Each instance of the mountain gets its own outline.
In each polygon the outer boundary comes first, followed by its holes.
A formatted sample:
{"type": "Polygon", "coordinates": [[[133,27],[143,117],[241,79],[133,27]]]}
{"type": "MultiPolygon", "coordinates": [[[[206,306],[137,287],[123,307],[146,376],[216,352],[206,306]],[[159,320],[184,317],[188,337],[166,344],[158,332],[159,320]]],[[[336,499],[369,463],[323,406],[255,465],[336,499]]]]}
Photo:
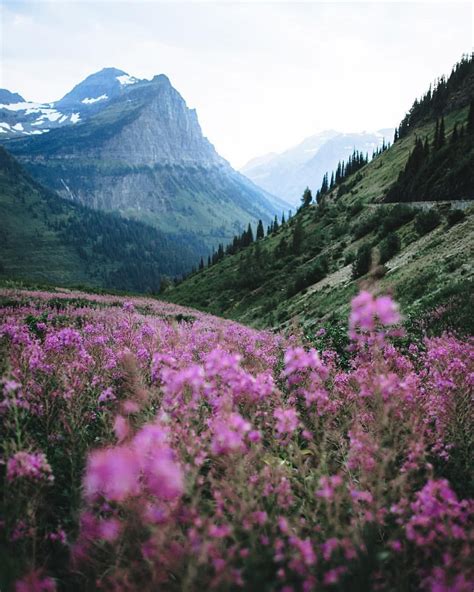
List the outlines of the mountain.
{"type": "Polygon", "coordinates": [[[10,125],[10,132],[0,138],[8,150],[14,154],[36,180],[63,197],[92,208],[119,213],[128,218],[139,219],[164,231],[185,233],[205,242],[209,249],[218,242],[227,240],[248,222],[267,221],[288,207],[286,203],[264,191],[233,169],[216,151],[211,143],[203,136],[195,110],[189,108],[165,75],[157,75],[150,81],[136,79],[119,70],[108,68],[87,78],[59,101],[48,106],[32,106],[28,103],[3,105],[0,118],[7,112],[17,118],[16,128],[22,127],[24,131],[12,133],[13,119],[10,125]]]}
{"type": "Polygon", "coordinates": [[[347,315],[347,301],[362,288],[382,293],[392,293],[401,304],[409,325],[417,317],[423,330],[435,323],[443,329],[442,320],[451,314],[450,324],[460,331],[472,329],[472,297],[474,271],[474,56],[462,58],[448,79],[441,78],[436,87],[414,104],[398,129],[395,143],[356,171],[325,191],[318,203],[303,207],[289,220],[275,228],[266,237],[247,246],[192,275],[166,294],[166,299],[256,326],[282,329],[300,325],[306,336],[322,326],[336,341],[346,335],[346,328],[337,323],[347,315]]]}
{"type": "Polygon", "coordinates": [[[308,186],[314,191],[319,188],[325,173],[335,169],[339,161],[347,159],[354,149],[369,154],[392,139],[394,129],[384,129],[373,133],[342,133],[331,130],[324,131],[309,137],[296,146],[279,154],[271,154],[253,159],[246,164],[240,171],[251,180],[271,193],[277,195],[293,204],[299,206],[304,189],[308,186]]]}
{"type": "Polygon", "coordinates": [[[116,68],[106,68],[89,76],[61,99],[50,103],[38,103],[27,101],[17,93],[12,93],[5,89],[0,89],[0,131],[2,139],[44,134],[53,129],[69,126],[85,120],[94,114],[102,110],[113,99],[121,95],[129,85],[141,82],[137,79],[116,68]]]}
{"type": "Polygon", "coordinates": [[[0,147],[0,218],[2,222],[2,232],[0,236],[0,278],[15,279],[66,286],[83,284],[90,287],[115,289],[139,292],[158,292],[162,275],[173,275],[188,272],[196,262],[195,252],[206,249],[205,245],[197,240],[164,233],[140,222],[127,220],[113,214],[104,213],[64,199],[37,183],[4,148],[0,147]]]}
{"type": "Polygon", "coordinates": [[[17,93],[13,93],[5,89],[0,89],[0,104],[4,104],[9,105],[14,103],[23,102],[24,102],[24,100],[22,96],[17,93]]]}

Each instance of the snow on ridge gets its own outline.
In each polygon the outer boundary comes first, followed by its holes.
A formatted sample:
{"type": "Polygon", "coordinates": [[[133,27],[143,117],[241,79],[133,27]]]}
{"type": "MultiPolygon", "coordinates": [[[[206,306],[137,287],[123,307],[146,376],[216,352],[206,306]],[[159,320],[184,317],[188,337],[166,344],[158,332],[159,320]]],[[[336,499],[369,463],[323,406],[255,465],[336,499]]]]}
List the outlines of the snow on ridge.
{"type": "Polygon", "coordinates": [[[20,123],[18,123],[12,126],[12,128],[13,130],[18,131],[24,131],[23,125],[20,123]]]}
{"type": "Polygon", "coordinates": [[[10,130],[11,128],[10,124],[9,124],[5,122],[0,122],[0,129],[6,128],[5,129],[6,130],[10,130]]]}
{"type": "Polygon", "coordinates": [[[134,77],[127,74],[122,75],[116,77],[116,78],[122,86],[125,86],[137,83],[139,80],[134,77]]]}
{"type": "Polygon", "coordinates": [[[61,118],[63,115],[62,113],[53,110],[52,112],[46,113],[44,114],[46,118],[50,121],[54,122],[61,118]]]}
{"type": "Polygon", "coordinates": [[[74,124],[80,121],[80,114],[78,113],[73,113],[70,117],[70,121],[74,124]]]}
{"type": "Polygon", "coordinates": [[[4,104],[0,104],[0,109],[5,109],[13,111],[29,111],[34,112],[33,109],[39,109],[46,106],[43,104],[31,102],[18,102],[20,103],[4,104]]]}
{"type": "Polygon", "coordinates": [[[108,95],[106,94],[102,94],[101,96],[94,98],[86,98],[81,101],[84,104],[92,104],[102,100],[108,99],[108,95]]]}

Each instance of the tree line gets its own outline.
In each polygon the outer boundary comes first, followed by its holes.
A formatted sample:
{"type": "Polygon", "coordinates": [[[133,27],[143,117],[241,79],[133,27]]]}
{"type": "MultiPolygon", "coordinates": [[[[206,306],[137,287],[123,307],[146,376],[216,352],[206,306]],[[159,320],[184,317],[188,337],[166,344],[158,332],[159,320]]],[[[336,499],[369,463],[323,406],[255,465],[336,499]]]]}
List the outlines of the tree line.
{"type": "Polygon", "coordinates": [[[466,121],[462,125],[455,124],[448,138],[446,131],[444,117],[437,118],[431,141],[426,136],[423,140],[419,137],[416,138],[415,145],[407,161],[404,170],[400,172],[397,180],[389,189],[385,197],[385,202],[435,201],[461,199],[474,199],[474,98],[470,103],[466,121]]]}
{"type": "Polygon", "coordinates": [[[415,100],[411,108],[405,116],[398,127],[395,131],[394,142],[406,136],[410,130],[414,128],[420,122],[428,118],[439,117],[449,111],[450,107],[457,108],[468,104],[470,96],[472,93],[472,79],[474,76],[474,52],[469,55],[464,55],[460,61],[454,66],[450,75],[447,79],[443,76],[437,80],[421,98],[415,100]]]}

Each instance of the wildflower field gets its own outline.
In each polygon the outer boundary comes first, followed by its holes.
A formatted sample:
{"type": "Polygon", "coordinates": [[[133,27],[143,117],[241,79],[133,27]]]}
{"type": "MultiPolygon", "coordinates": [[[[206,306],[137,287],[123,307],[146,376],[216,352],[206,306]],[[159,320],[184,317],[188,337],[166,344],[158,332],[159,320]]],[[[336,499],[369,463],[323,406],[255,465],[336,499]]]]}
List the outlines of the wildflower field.
{"type": "Polygon", "coordinates": [[[302,590],[471,592],[474,588],[474,532],[473,425],[474,343],[448,334],[399,346],[400,316],[392,299],[361,292],[353,301],[349,320],[350,356],[342,363],[336,352],[314,350],[298,338],[261,332],[194,311],[144,298],[124,298],[67,292],[53,293],[4,290],[0,293],[1,445],[0,590],[21,592],[63,590],[152,591],[237,590],[295,592],[302,590]]]}

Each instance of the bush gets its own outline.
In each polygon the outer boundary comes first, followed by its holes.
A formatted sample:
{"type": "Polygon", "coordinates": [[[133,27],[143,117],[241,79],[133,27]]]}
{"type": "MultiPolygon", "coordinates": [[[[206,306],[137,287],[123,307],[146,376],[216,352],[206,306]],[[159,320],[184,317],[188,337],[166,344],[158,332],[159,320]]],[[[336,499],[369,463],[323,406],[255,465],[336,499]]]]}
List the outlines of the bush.
{"type": "Polygon", "coordinates": [[[362,202],[358,200],[359,201],[354,202],[354,203],[350,208],[350,215],[353,217],[360,213],[362,211],[363,207],[363,206],[362,202]]]}
{"type": "Polygon", "coordinates": [[[347,252],[344,259],[344,265],[348,265],[354,262],[356,257],[356,254],[352,251],[347,252]]]}
{"type": "Polygon", "coordinates": [[[380,236],[386,236],[389,232],[394,231],[411,221],[415,215],[414,209],[404,204],[398,204],[388,210],[384,210],[384,215],[380,232],[380,236]]]}
{"type": "Polygon", "coordinates": [[[287,292],[288,298],[300,292],[309,286],[322,280],[327,275],[328,267],[326,260],[322,258],[318,258],[315,262],[312,267],[299,273],[294,281],[294,283],[289,286],[287,292]]]}
{"type": "Polygon", "coordinates": [[[386,237],[380,244],[380,263],[383,264],[390,260],[393,256],[399,252],[401,247],[401,243],[400,238],[398,234],[391,231],[386,237]]]}
{"type": "Polygon", "coordinates": [[[383,219],[384,211],[381,207],[375,210],[375,211],[359,221],[359,223],[354,226],[353,230],[353,234],[355,239],[359,239],[365,236],[370,233],[379,229],[383,219]]]}
{"type": "Polygon", "coordinates": [[[371,255],[371,247],[369,244],[365,243],[358,249],[356,257],[353,263],[352,270],[352,278],[356,279],[364,275],[369,271],[371,263],[372,256],[371,255]]]}
{"type": "Polygon", "coordinates": [[[466,217],[465,212],[459,209],[454,209],[450,211],[449,211],[447,215],[447,221],[449,226],[452,226],[464,220],[465,220],[466,217]]]}
{"type": "Polygon", "coordinates": [[[430,232],[434,229],[440,224],[441,220],[440,214],[434,209],[430,209],[426,211],[421,211],[416,215],[414,224],[415,230],[420,237],[430,232]]]}

